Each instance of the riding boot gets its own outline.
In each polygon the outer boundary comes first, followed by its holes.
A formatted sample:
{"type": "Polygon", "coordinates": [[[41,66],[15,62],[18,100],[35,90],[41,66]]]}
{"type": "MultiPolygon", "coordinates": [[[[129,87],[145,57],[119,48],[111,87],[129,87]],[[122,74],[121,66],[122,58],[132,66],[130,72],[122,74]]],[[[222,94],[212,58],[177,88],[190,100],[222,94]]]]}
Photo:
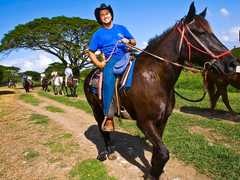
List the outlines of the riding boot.
{"type": "Polygon", "coordinates": [[[104,116],[104,120],[102,124],[102,130],[105,132],[111,132],[115,131],[115,127],[114,116],[116,110],[114,109],[116,109],[115,106],[114,102],[112,99],[109,110],[109,114],[104,116]]]}

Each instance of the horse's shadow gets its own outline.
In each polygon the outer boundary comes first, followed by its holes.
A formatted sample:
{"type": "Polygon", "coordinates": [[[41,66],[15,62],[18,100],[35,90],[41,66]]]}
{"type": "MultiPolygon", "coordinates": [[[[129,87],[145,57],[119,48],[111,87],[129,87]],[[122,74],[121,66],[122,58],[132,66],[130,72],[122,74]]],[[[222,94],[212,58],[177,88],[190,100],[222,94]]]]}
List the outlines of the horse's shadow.
{"type": "Polygon", "coordinates": [[[184,106],[180,108],[180,111],[186,113],[194,115],[198,115],[203,117],[208,118],[219,120],[223,119],[224,120],[228,121],[232,121],[231,118],[231,116],[229,112],[228,111],[220,110],[215,110],[215,114],[214,117],[211,117],[210,113],[210,109],[208,108],[192,107],[190,107],[184,106]]]}
{"type": "Polygon", "coordinates": [[[15,94],[15,92],[13,91],[0,91],[0,95],[6,95],[11,94],[15,94]]]}
{"type": "MultiPolygon", "coordinates": [[[[137,167],[146,175],[143,176],[146,176],[151,166],[150,165],[144,154],[144,150],[152,152],[152,147],[148,144],[146,142],[147,138],[141,138],[138,136],[133,136],[129,134],[124,133],[115,131],[116,132],[114,132],[110,134],[111,138],[112,143],[113,141],[112,147],[115,151],[119,153],[122,157],[128,161],[128,162],[137,167]],[[138,158],[142,161],[142,165],[135,159],[138,158]]],[[[98,150],[98,155],[99,153],[98,160],[103,161],[107,158],[103,158],[105,157],[105,146],[104,141],[100,133],[97,125],[91,125],[93,126],[89,127],[87,131],[85,131],[85,136],[95,144],[98,150]]],[[[148,177],[144,177],[145,180],[148,177]]]]}

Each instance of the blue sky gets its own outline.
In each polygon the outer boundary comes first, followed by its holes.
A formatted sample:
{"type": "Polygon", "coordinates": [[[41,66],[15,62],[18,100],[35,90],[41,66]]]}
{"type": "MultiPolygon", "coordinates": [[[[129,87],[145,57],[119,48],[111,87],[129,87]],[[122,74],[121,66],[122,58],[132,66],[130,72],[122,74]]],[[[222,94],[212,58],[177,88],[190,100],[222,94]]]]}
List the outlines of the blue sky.
{"type": "MultiPolygon", "coordinates": [[[[87,0],[0,0],[0,39],[17,25],[24,24],[37,18],[46,17],[50,18],[63,15],[67,17],[79,17],[85,19],[90,19],[95,20],[94,12],[95,8],[100,6],[101,3],[110,4],[114,12],[114,23],[126,26],[127,28],[137,41],[137,47],[144,48],[150,38],[161,34],[167,29],[175,24],[177,20],[179,20],[187,14],[192,0],[186,0],[182,1],[178,0],[170,0],[166,1],[162,0],[113,0],[109,1],[87,0]]],[[[207,13],[206,18],[209,22],[212,28],[214,33],[217,37],[228,49],[232,49],[234,46],[239,47],[238,33],[240,28],[240,2],[232,2],[224,0],[195,0],[196,13],[199,14],[207,7],[207,13]]],[[[6,58],[0,61],[0,65],[20,67],[22,72],[30,70],[40,72],[45,70],[51,62],[60,61],[55,57],[42,51],[20,50],[19,52],[14,51],[6,58]]]]}

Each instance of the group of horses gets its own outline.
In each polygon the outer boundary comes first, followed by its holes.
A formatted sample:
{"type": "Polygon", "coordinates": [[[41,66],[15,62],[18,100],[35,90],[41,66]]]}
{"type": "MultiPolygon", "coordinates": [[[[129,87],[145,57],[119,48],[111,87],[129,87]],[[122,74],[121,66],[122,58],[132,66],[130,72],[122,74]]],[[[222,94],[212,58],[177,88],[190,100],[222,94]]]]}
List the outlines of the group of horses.
{"type": "MultiPolygon", "coordinates": [[[[65,84],[65,80],[64,80],[63,76],[57,76],[55,79],[53,84],[52,85],[54,94],[57,95],[59,95],[60,91],[63,96],[64,94],[63,90],[65,86],[65,89],[68,97],[68,89],[70,90],[71,94],[71,96],[76,96],[76,90],[78,83],[78,79],[76,77],[72,76],[68,78],[67,84],[65,84]]],[[[33,88],[33,82],[28,80],[24,78],[22,81],[23,86],[27,94],[27,91],[28,93],[30,88],[34,89],[33,88]]],[[[43,91],[47,92],[48,90],[49,83],[47,78],[45,77],[43,77],[40,84],[41,84],[43,91]]],[[[8,86],[11,87],[11,84],[8,86]]],[[[13,82],[11,83],[15,85],[13,82]]]]}
{"type": "MultiPolygon", "coordinates": [[[[183,68],[187,68],[185,64],[186,59],[197,68],[202,67],[202,71],[208,70],[207,80],[209,87],[209,92],[212,106],[211,111],[215,108],[216,101],[220,95],[226,96],[226,91],[225,87],[229,84],[239,88],[240,84],[232,82],[238,78],[238,74],[234,74],[237,66],[236,60],[231,53],[215,36],[208,22],[205,18],[207,8],[201,13],[197,15],[193,2],[190,6],[188,14],[180,20],[171,28],[164,32],[161,36],[157,36],[149,41],[148,45],[141,54],[136,57],[135,65],[133,70],[131,88],[127,89],[120,93],[118,97],[122,107],[127,111],[132,120],[135,120],[138,127],[153,145],[153,149],[150,170],[148,174],[148,179],[153,180],[158,180],[163,172],[164,167],[169,159],[169,152],[163,141],[162,136],[169,117],[172,113],[175,103],[175,99],[174,86],[178,79],[183,68]],[[215,83],[218,89],[216,93],[210,88],[215,83]]],[[[95,74],[96,68],[86,78],[84,84],[84,90],[87,100],[90,105],[102,136],[105,143],[105,152],[107,157],[111,160],[116,159],[117,156],[114,151],[110,136],[111,132],[104,131],[102,124],[104,121],[104,116],[102,108],[102,101],[94,91],[91,85],[91,77],[95,74]]],[[[114,115],[119,117],[119,113],[116,108],[112,108],[115,110],[114,115]]]]}
{"type": "Polygon", "coordinates": [[[71,96],[76,96],[76,90],[78,83],[78,79],[74,76],[72,76],[68,77],[67,84],[65,81],[63,76],[57,76],[55,79],[53,85],[52,83],[54,94],[59,95],[60,91],[63,96],[64,94],[63,90],[65,86],[65,89],[68,97],[68,89],[70,90],[71,96]]]}

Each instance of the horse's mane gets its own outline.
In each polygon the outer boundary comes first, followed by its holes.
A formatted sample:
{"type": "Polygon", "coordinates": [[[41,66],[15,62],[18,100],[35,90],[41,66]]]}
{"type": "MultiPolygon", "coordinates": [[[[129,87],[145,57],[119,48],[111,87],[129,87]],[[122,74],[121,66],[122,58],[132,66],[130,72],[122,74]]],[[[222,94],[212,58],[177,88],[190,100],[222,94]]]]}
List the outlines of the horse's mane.
{"type": "MultiPolygon", "coordinates": [[[[144,49],[147,51],[153,47],[154,47],[159,43],[160,43],[164,36],[170,32],[173,28],[173,27],[177,25],[181,28],[180,25],[181,23],[182,25],[186,17],[182,18],[181,20],[177,21],[177,23],[172,27],[169,28],[165,31],[164,31],[162,35],[157,35],[154,37],[149,39],[148,44],[148,46],[144,49]]],[[[205,29],[208,33],[212,33],[212,30],[207,20],[203,17],[199,15],[195,15],[194,19],[196,24],[196,27],[199,28],[201,27],[205,29]]]]}
{"type": "Polygon", "coordinates": [[[162,35],[155,35],[155,37],[149,39],[148,44],[148,46],[144,49],[147,51],[153,47],[155,47],[155,45],[159,43],[168,32],[171,32],[169,31],[173,28],[172,27],[170,28],[165,31],[164,31],[162,35]]]}

